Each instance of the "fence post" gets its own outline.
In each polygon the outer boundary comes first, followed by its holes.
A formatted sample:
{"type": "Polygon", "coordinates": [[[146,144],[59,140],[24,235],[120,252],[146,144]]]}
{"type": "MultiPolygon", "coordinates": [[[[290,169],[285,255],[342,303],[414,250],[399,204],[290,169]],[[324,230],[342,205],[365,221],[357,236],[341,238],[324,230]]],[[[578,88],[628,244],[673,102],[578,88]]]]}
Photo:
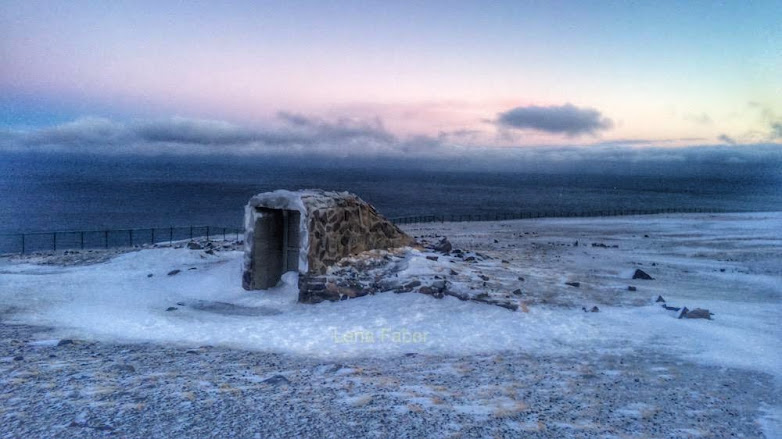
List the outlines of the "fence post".
{"type": "Polygon", "coordinates": [[[173,240],[173,226],[171,226],[169,230],[169,243],[171,247],[173,240]]]}
{"type": "Polygon", "coordinates": [[[206,226],[206,239],[208,243],[209,241],[209,235],[210,227],[208,226],[206,226]]]}
{"type": "Polygon", "coordinates": [[[21,234],[21,254],[25,254],[25,234],[21,234]]]}
{"type": "Polygon", "coordinates": [[[193,238],[193,226],[190,226],[190,240],[194,239],[193,238]]]}
{"type": "Polygon", "coordinates": [[[225,243],[226,239],[226,229],[224,226],[223,231],[223,240],[225,243]]]}
{"type": "Polygon", "coordinates": [[[107,230],[105,231],[104,232],[104,246],[107,250],[108,248],[108,237],[109,231],[107,230]]]}
{"type": "Polygon", "coordinates": [[[53,247],[53,251],[56,251],[56,232],[53,232],[52,234],[53,238],[52,247],[53,247]]]}
{"type": "Polygon", "coordinates": [[[155,229],[153,228],[150,229],[151,237],[151,244],[154,245],[155,241],[155,229]]]}
{"type": "Polygon", "coordinates": [[[134,230],[130,229],[128,230],[129,234],[130,247],[133,247],[133,231],[134,230]]]}
{"type": "Polygon", "coordinates": [[[84,231],[80,232],[80,246],[83,251],[84,248],[84,231]]]}

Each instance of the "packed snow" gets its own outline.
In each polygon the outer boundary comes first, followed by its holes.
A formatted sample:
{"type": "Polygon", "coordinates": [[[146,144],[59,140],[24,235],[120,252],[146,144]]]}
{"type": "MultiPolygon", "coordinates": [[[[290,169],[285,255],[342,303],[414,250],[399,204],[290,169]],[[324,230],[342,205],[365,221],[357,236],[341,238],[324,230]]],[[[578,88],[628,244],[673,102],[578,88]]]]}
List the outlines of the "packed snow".
{"type": "MultiPolygon", "coordinates": [[[[780,246],[771,233],[782,228],[781,214],[747,215],[643,217],[604,219],[555,219],[485,223],[441,224],[411,227],[411,234],[435,231],[449,235],[452,240],[510,260],[510,264],[497,262],[494,271],[513,270],[527,274],[518,287],[551,297],[596,289],[617,296],[614,307],[605,294],[594,296],[601,312],[584,314],[579,306],[532,305],[519,312],[451,298],[436,299],[420,294],[381,294],[347,301],[309,305],[297,304],[296,274],[287,274],[282,285],[268,291],[246,292],[240,286],[242,252],[207,254],[199,250],[160,248],[125,253],[102,264],[70,267],[44,266],[5,260],[0,267],[0,301],[13,310],[11,321],[59,328],[63,336],[88,338],[210,344],[321,357],[381,356],[415,352],[465,354],[517,351],[533,353],[617,352],[642,346],[675,352],[689,359],[779,374],[782,369],[779,346],[782,285],[778,266],[780,246]],[[715,314],[715,320],[678,320],[653,300],[660,294],[673,305],[706,308],[715,314]],[[655,276],[653,282],[630,279],[638,263],[655,276]],[[487,239],[487,227],[498,230],[499,244],[487,239]],[[562,283],[576,278],[583,284],[577,290],[562,283]],[[590,241],[616,244],[618,248],[589,246],[590,241]],[[750,260],[762,256],[758,249],[765,248],[771,260],[750,260]],[[628,295],[643,306],[626,306],[628,295]],[[582,241],[579,247],[556,245],[565,242],[582,241]],[[638,292],[620,291],[637,284],[638,292]]],[[[420,256],[402,274],[413,277],[430,261],[420,256]]]]}

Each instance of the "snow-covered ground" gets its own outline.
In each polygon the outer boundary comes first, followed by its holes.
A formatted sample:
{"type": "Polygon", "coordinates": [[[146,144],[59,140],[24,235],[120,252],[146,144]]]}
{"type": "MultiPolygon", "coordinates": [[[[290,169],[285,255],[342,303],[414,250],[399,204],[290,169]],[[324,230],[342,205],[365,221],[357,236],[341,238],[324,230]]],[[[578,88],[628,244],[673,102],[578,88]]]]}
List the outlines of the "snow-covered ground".
{"type": "MultiPolygon", "coordinates": [[[[397,362],[411,354],[440,358],[444,365],[477,362],[490,356],[521,359],[537,357],[568,364],[591,358],[673,358],[682,367],[726,368],[769,377],[778,390],[782,376],[782,330],[777,323],[782,307],[782,213],[745,214],[644,216],[591,219],[547,219],[482,223],[449,223],[406,226],[408,233],[426,239],[445,234],[456,248],[477,251],[493,258],[480,263],[481,273],[488,277],[487,288],[521,290],[519,311],[448,297],[437,299],[427,295],[385,293],[351,300],[310,305],[296,304],[295,276],[286,276],[286,284],[265,292],[245,292],[241,287],[242,253],[163,248],[127,252],[100,264],[69,266],[43,265],[27,259],[0,258],[0,308],[3,324],[21,324],[53,328],[36,343],[46,346],[47,340],[72,339],[105,343],[152,342],[187,347],[207,345],[298,357],[321,362],[397,362]],[[706,308],[714,313],[714,320],[678,319],[653,301],[661,294],[669,305],[706,308]],[[655,280],[632,280],[632,275],[640,267],[655,280]],[[599,312],[582,312],[597,305],[599,312]],[[578,282],[578,288],[565,283],[578,282]]],[[[483,409],[479,394],[451,407],[475,415],[482,410],[522,415],[525,410],[513,397],[491,409],[483,409]]],[[[756,402],[766,416],[756,414],[770,438],[779,435],[780,401],[763,396],[756,402]]],[[[413,278],[444,266],[424,258],[430,253],[414,251],[402,276],[413,278]]],[[[445,400],[418,387],[416,407],[427,409],[420,401],[445,400]]],[[[622,408],[644,418],[649,401],[622,408]]],[[[364,406],[367,394],[348,395],[344,404],[364,406]]],[[[660,374],[679,377],[664,363],[660,374]]],[[[4,364],[15,365],[9,356],[4,364]]]]}

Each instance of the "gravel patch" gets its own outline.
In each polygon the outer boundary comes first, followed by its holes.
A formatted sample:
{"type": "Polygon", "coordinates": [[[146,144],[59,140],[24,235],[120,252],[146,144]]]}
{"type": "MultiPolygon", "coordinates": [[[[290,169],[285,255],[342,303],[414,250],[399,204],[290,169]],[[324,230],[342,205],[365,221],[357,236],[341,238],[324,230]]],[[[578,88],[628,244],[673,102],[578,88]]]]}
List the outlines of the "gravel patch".
{"type": "Polygon", "coordinates": [[[167,346],[152,344],[111,344],[72,339],[72,343],[48,338],[45,328],[0,324],[0,437],[213,437],[266,438],[317,437],[322,438],[417,437],[764,437],[757,422],[763,405],[779,405],[771,376],[746,371],[697,365],[654,352],[635,352],[624,355],[550,357],[514,353],[479,356],[443,356],[409,355],[383,359],[373,358],[342,360],[338,362],[205,346],[167,346]]]}

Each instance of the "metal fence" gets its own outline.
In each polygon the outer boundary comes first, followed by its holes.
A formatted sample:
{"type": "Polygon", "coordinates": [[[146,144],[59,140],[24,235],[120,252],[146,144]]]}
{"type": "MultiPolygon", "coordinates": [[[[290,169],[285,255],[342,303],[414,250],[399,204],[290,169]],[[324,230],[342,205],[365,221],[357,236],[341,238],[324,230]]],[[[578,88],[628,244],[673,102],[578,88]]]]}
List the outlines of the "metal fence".
{"type": "MultiPolygon", "coordinates": [[[[133,229],[120,229],[77,231],[58,231],[0,234],[0,254],[17,253],[21,254],[62,250],[101,249],[129,247],[165,243],[171,244],[177,241],[196,239],[219,240],[240,239],[244,229],[233,227],[193,226],[168,227],[133,229]]],[[[405,224],[443,222],[492,221],[554,217],[589,217],[678,213],[720,213],[726,210],[706,208],[667,208],[663,209],[633,209],[601,210],[580,212],[560,211],[536,212],[517,212],[481,214],[424,215],[392,218],[394,224],[405,224]]]]}
{"type": "Polygon", "coordinates": [[[595,217],[641,215],[680,213],[723,213],[727,210],[709,208],[662,208],[658,209],[621,209],[586,211],[582,212],[563,211],[519,212],[472,214],[431,215],[400,217],[389,219],[395,224],[401,225],[406,224],[440,222],[490,221],[514,220],[523,219],[565,217],[595,217]]]}
{"type": "Polygon", "coordinates": [[[244,230],[234,227],[196,226],[186,226],[184,227],[169,227],[130,229],[121,229],[78,231],[60,231],[0,234],[0,254],[7,253],[28,253],[63,250],[102,249],[128,247],[165,243],[172,244],[176,241],[196,239],[218,240],[239,239],[244,230]]]}

